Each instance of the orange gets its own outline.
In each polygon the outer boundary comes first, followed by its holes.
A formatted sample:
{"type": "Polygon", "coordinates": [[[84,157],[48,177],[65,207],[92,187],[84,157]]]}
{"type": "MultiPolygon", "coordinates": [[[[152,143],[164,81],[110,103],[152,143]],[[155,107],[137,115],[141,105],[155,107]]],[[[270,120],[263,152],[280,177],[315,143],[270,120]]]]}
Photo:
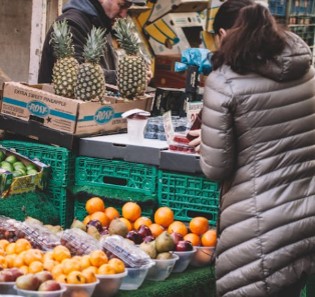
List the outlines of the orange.
{"type": "Polygon", "coordinates": [[[85,277],[86,283],[92,283],[97,281],[96,274],[90,270],[84,270],[82,271],[81,272],[84,277],[85,277]]]}
{"type": "Polygon", "coordinates": [[[55,247],[54,248],[52,252],[54,253],[52,255],[54,260],[59,262],[61,263],[64,259],[68,259],[71,258],[71,254],[69,249],[66,247],[62,245],[58,245],[55,247]]]}
{"type": "Polygon", "coordinates": [[[3,269],[7,268],[7,264],[5,256],[2,256],[1,254],[0,259],[0,271],[3,269]]]}
{"type": "Polygon", "coordinates": [[[201,235],[206,232],[209,228],[209,223],[207,218],[203,217],[195,217],[191,219],[189,223],[189,228],[191,232],[197,234],[197,235],[201,235]]]}
{"type": "Polygon", "coordinates": [[[67,283],[67,279],[66,275],[62,274],[60,274],[55,277],[54,278],[57,282],[62,283],[67,283]]]}
{"type": "Polygon", "coordinates": [[[114,274],[116,273],[114,268],[108,264],[105,264],[101,265],[98,269],[98,274],[114,274]]]}
{"type": "Polygon", "coordinates": [[[82,273],[79,271],[73,271],[68,274],[66,280],[67,278],[67,283],[70,284],[82,284],[86,283],[86,280],[82,273]]]}
{"type": "Polygon", "coordinates": [[[33,273],[34,274],[38,272],[43,271],[44,267],[43,269],[43,263],[39,261],[32,261],[34,262],[30,263],[29,268],[28,266],[29,273],[33,273]]]}
{"type": "Polygon", "coordinates": [[[140,217],[134,222],[133,227],[135,230],[138,230],[141,225],[151,226],[150,225],[152,224],[152,220],[150,218],[143,216],[140,217]]]}
{"type": "Polygon", "coordinates": [[[91,266],[90,260],[90,256],[88,255],[82,255],[84,256],[80,257],[80,262],[81,270],[85,269],[91,266]]]}
{"type": "Polygon", "coordinates": [[[215,246],[217,241],[216,230],[212,229],[210,229],[204,233],[201,237],[201,242],[202,246],[206,246],[213,247],[215,246]]]}
{"type": "Polygon", "coordinates": [[[122,216],[127,219],[131,221],[131,222],[135,222],[141,215],[142,211],[140,206],[135,202],[129,201],[124,204],[122,208],[122,216]]]}
{"type": "Polygon", "coordinates": [[[1,247],[4,251],[6,247],[9,243],[9,241],[5,239],[1,239],[0,242],[0,249],[1,247]]]}
{"type": "Polygon", "coordinates": [[[106,254],[106,253],[101,250],[94,250],[96,251],[92,251],[89,255],[90,255],[90,261],[92,265],[96,267],[100,267],[101,265],[109,263],[108,262],[108,258],[106,254]]]}
{"type": "Polygon", "coordinates": [[[172,210],[168,207],[164,206],[157,209],[154,214],[154,222],[166,228],[174,221],[174,214],[172,210]]]}
{"type": "Polygon", "coordinates": [[[104,212],[105,208],[105,205],[103,200],[99,197],[93,197],[89,199],[88,199],[85,205],[86,211],[90,214],[97,212],[97,211],[104,212]]]}
{"type": "Polygon", "coordinates": [[[188,233],[188,229],[184,223],[180,221],[173,221],[169,226],[167,230],[169,234],[174,233],[174,232],[177,233],[182,234],[180,235],[184,236],[188,233]]]}
{"type": "Polygon", "coordinates": [[[112,207],[109,207],[105,208],[105,213],[111,222],[114,218],[118,218],[120,217],[120,213],[119,212],[116,208],[112,207]]]}
{"type": "Polygon", "coordinates": [[[106,214],[104,213],[106,212],[97,211],[90,215],[90,219],[92,220],[96,220],[101,221],[99,222],[103,225],[101,226],[108,226],[110,222],[110,221],[106,214]]]}
{"type": "Polygon", "coordinates": [[[198,235],[194,233],[189,233],[185,235],[183,239],[191,242],[193,246],[199,246],[201,245],[201,241],[199,235],[198,235]]]}
{"type": "Polygon", "coordinates": [[[13,242],[10,243],[6,246],[5,251],[7,255],[16,254],[15,252],[15,248],[16,244],[13,242]]]}
{"type": "Polygon", "coordinates": [[[41,250],[37,249],[29,249],[23,253],[24,264],[29,266],[32,262],[36,261],[41,262],[43,261],[43,252],[41,250]]]}
{"type": "Polygon", "coordinates": [[[26,239],[25,238],[22,238],[18,239],[15,243],[15,253],[18,254],[22,252],[23,251],[25,251],[31,249],[32,247],[31,243],[26,239]]]}
{"type": "Polygon", "coordinates": [[[87,225],[90,220],[91,220],[90,215],[88,215],[84,218],[83,223],[83,224],[87,225]]]}
{"type": "Polygon", "coordinates": [[[23,274],[28,274],[29,272],[28,266],[24,265],[18,268],[20,269],[18,270],[22,271],[23,274]]]}
{"type": "Polygon", "coordinates": [[[54,279],[56,279],[57,276],[63,274],[63,268],[62,264],[58,264],[56,265],[52,268],[51,273],[54,279]]]}
{"type": "Polygon", "coordinates": [[[165,228],[160,225],[156,223],[154,223],[150,225],[149,228],[151,231],[153,237],[155,238],[162,233],[165,229],[165,228]]]}
{"type": "Polygon", "coordinates": [[[61,266],[62,264],[63,273],[66,275],[73,271],[77,271],[81,270],[80,262],[71,258],[72,259],[66,259],[62,261],[61,266]]]}
{"type": "Polygon", "coordinates": [[[126,224],[128,231],[131,231],[133,228],[133,224],[127,219],[123,217],[119,218],[119,220],[120,220],[126,224]]]}
{"type": "Polygon", "coordinates": [[[114,269],[115,271],[115,273],[121,273],[125,271],[125,265],[123,261],[117,258],[112,258],[108,261],[108,265],[114,269]]]}
{"type": "Polygon", "coordinates": [[[90,266],[90,267],[84,269],[80,272],[84,273],[88,271],[90,271],[94,273],[95,274],[97,274],[98,268],[94,266],[90,266]]]}

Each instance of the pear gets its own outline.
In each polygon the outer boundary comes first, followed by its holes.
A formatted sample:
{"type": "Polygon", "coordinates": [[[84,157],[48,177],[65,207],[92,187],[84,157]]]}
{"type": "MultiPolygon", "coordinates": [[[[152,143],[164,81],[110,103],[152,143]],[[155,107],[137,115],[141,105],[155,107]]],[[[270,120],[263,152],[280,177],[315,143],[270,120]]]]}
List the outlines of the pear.
{"type": "Polygon", "coordinates": [[[80,230],[86,231],[86,227],[84,223],[79,220],[75,218],[72,223],[70,227],[71,228],[75,228],[82,229],[80,230]]]}
{"type": "Polygon", "coordinates": [[[160,260],[164,260],[171,259],[173,258],[172,253],[168,252],[164,252],[157,254],[157,255],[156,259],[160,260]]]}
{"type": "Polygon", "coordinates": [[[174,250],[175,246],[174,240],[173,239],[170,234],[166,231],[163,231],[155,240],[155,244],[157,252],[159,253],[166,252],[174,250]]]}
{"type": "Polygon", "coordinates": [[[126,236],[128,232],[128,229],[125,223],[118,218],[114,218],[110,223],[108,230],[110,235],[114,235],[115,234],[119,235],[123,237],[127,237],[126,236]]]}
{"type": "Polygon", "coordinates": [[[152,242],[142,242],[139,246],[139,248],[145,252],[147,254],[148,254],[151,259],[155,259],[157,255],[157,249],[156,251],[155,241],[150,241],[152,242]]]}
{"type": "Polygon", "coordinates": [[[97,228],[91,225],[89,225],[87,229],[87,233],[97,240],[99,240],[101,236],[101,235],[97,228]]]}

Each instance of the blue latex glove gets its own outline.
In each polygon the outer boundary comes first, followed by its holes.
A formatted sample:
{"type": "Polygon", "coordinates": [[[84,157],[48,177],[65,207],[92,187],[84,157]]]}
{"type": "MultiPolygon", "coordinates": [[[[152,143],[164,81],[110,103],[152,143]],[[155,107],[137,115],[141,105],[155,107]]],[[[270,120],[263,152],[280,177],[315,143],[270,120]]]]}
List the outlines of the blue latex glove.
{"type": "Polygon", "coordinates": [[[212,54],[208,49],[198,48],[189,48],[183,51],[182,50],[181,62],[176,62],[175,65],[175,72],[179,72],[187,70],[188,66],[189,66],[193,65],[198,67],[198,73],[200,74],[207,75],[212,71],[212,67],[210,62],[211,54],[212,54]]]}

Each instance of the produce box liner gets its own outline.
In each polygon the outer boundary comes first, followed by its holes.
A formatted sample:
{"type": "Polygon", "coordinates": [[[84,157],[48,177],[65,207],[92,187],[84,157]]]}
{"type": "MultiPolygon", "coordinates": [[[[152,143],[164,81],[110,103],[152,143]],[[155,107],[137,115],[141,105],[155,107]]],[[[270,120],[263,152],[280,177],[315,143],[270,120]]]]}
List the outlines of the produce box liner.
{"type": "Polygon", "coordinates": [[[17,153],[12,150],[10,150],[0,147],[0,152],[4,153],[5,157],[11,156],[15,156],[18,161],[22,162],[26,166],[31,164],[35,166],[37,173],[15,177],[14,178],[13,173],[4,168],[0,168],[0,176],[1,180],[0,189],[0,198],[4,198],[10,195],[19,194],[27,192],[34,191],[37,189],[41,189],[42,190],[46,188],[49,176],[50,170],[50,166],[44,164],[37,160],[32,160],[17,153]]]}
{"type": "Polygon", "coordinates": [[[125,129],[127,126],[126,119],[121,118],[121,114],[126,111],[132,109],[137,108],[150,111],[152,96],[146,94],[142,97],[137,98],[133,100],[129,100],[118,97],[104,96],[103,103],[72,99],[56,95],[52,91],[52,86],[47,84],[30,85],[17,82],[8,82],[4,83],[2,104],[1,109],[1,114],[22,120],[28,122],[35,121],[46,127],[62,132],[77,135],[90,135],[115,131],[125,129]]]}

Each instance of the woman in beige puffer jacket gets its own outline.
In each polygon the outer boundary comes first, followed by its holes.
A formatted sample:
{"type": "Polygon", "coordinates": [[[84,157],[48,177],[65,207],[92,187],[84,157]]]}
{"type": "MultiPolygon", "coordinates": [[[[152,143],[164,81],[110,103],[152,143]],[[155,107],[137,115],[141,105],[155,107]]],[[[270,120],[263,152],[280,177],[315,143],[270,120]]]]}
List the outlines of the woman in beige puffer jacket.
{"type": "Polygon", "coordinates": [[[242,9],[234,27],[227,32],[218,51],[213,57],[213,71],[207,79],[205,88],[201,135],[201,166],[204,173],[210,179],[222,182],[222,192],[220,206],[220,220],[218,224],[218,242],[216,252],[216,279],[217,297],[235,297],[298,296],[305,281],[305,276],[315,272],[315,74],[311,63],[312,57],[309,47],[298,37],[277,27],[268,10],[260,5],[254,4],[242,9]]]}

